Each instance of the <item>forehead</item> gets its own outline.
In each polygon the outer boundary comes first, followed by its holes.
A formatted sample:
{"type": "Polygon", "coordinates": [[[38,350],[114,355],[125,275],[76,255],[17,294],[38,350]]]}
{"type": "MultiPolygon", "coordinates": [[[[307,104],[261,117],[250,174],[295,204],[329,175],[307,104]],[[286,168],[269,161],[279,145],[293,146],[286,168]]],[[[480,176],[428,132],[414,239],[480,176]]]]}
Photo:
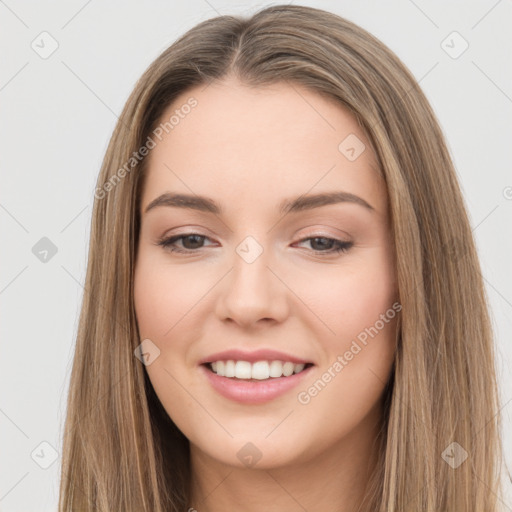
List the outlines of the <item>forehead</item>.
{"type": "Polygon", "coordinates": [[[386,193],[384,183],[378,174],[376,162],[368,142],[355,117],[340,104],[296,84],[282,83],[256,88],[242,84],[234,79],[188,89],[166,108],[160,120],[159,138],[151,135],[157,144],[149,153],[142,208],[159,194],[170,191],[210,196],[228,200],[238,209],[281,203],[284,197],[335,190],[341,190],[362,196],[379,211],[384,212],[386,205],[386,193]]]}

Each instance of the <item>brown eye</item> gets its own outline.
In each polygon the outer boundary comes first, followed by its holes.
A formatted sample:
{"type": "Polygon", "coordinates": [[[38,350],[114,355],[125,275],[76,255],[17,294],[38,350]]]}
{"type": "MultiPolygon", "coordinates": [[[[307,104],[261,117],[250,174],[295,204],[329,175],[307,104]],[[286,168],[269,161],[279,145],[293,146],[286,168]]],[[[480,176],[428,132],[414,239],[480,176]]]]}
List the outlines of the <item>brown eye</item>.
{"type": "Polygon", "coordinates": [[[314,251],[318,254],[328,254],[346,252],[353,246],[353,242],[343,241],[327,237],[308,237],[310,238],[303,239],[300,243],[311,241],[310,244],[314,251]]]}
{"type": "Polygon", "coordinates": [[[158,245],[163,246],[167,250],[171,252],[193,252],[198,249],[201,249],[204,241],[208,237],[195,233],[189,233],[191,234],[178,235],[163,239],[158,242],[158,245]],[[182,247],[176,247],[176,242],[181,240],[182,247]]]}

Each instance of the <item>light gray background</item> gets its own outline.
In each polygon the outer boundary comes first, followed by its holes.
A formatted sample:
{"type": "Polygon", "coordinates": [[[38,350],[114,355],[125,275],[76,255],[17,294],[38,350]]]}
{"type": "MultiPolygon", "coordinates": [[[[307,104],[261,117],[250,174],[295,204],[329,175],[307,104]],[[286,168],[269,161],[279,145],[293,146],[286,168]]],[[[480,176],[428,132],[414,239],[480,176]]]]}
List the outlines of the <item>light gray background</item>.
{"type": "MultiPolygon", "coordinates": [[[[154,2],[80,0],[47,2],[0,0],[0,39],[2,59],[0,69],[0,166],[3,178],[0,193],[1,246],[0,299],[2,306],[0,376],[0,427],[1,431],[0,512],[56,510],[63,419],[86,260],[95,179],[118,115],[139,76],[154,59],[179,36],[199,22],[219,14],[250,14],[269,3],[210,0],[154,2]],[[58,252],[45,263],[36,258],[31,249],[44,236],[56,245],[58,252]],[[40,51],[51,49],[49,36],[38,36],[45,30],[58,42],[58,49],[45,60],[30,46],[34,40],[40,51]],[[55,462],[46,469],[39,466],[52,462],[52,449],[45,442],[57,449],[55,462]]],[[[505,447],[508,463],[512,467],[512,347],[509,334],[512,320],[511,245],[510,221],[512,209],[511,143],[512,105],[511,34],[512,6],[510,0],[431,2],[420,0],[368,1],[343,1],[293,2],[325,9],[350,19],[376,35],[400,57],[419,80],[440,121],[457,168],[476,237],[496,331],[503,411],[505,447]],[[452,58],[465,44],[453,31],[458,32],[470,47],[457,58],[452,58]]],[[[505,510],[512,510],[512,493],[509,485],[505,510]]]]}

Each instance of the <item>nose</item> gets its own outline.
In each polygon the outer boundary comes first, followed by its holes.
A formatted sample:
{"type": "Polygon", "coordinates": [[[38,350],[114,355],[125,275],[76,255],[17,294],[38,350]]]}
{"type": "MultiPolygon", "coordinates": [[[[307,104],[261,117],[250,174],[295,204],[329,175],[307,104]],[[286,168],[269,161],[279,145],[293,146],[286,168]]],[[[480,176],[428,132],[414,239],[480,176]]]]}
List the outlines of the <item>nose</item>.
{"type": "Polygon", "coordinates": [[[246,328],[254,327],[283,322],[288,313],[288,296],[289,290],[280,278],[278,270],[268,265],[274,265],[265,251],[253,261],[246,259],[238,254],[233,255],[233,268],[223,281],[221,293],[217,305],[217,317],[224,321],[228,320],[246,328]]]}

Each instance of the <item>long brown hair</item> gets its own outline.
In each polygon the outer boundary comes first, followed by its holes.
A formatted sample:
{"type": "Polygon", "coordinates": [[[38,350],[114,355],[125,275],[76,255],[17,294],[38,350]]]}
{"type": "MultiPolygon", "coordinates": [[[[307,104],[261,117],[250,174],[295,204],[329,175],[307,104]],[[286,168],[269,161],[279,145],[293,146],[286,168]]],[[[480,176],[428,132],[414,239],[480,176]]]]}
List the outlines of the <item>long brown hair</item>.
{"type": "Polygon", "coordinates": [[[139,201],[146,160],[139,157],[166,108],[179,95],[195,86],[232,75],[247,85],[263,86],[278,82],[301,85],[350,109],[367,135],[387,185],[400,301],[402,308],[394,370],[388,384],[378,463],[360,510],[388,512],[496,511],[500,489],[501,449],[498,391],[495,373],[493,341],[485,293],[472,234],[454,168],[436,118],[413,76],[391,51],[365,30],[334,14],[305,6],[277,5],[261,10],[249,18],[222,16],[199,23],[163,52],[142,75],[125,106],[106,152],[96,189],[85,287],[69,391],[64,437],[59,511],[172,511],[187,510],[190,478],[188,441],[164,411],[134,350],[140,343],[133,302],[133,277],[139,233],[139,201]],[[464,462],[452,465],[455,456],[464,462]]]}

